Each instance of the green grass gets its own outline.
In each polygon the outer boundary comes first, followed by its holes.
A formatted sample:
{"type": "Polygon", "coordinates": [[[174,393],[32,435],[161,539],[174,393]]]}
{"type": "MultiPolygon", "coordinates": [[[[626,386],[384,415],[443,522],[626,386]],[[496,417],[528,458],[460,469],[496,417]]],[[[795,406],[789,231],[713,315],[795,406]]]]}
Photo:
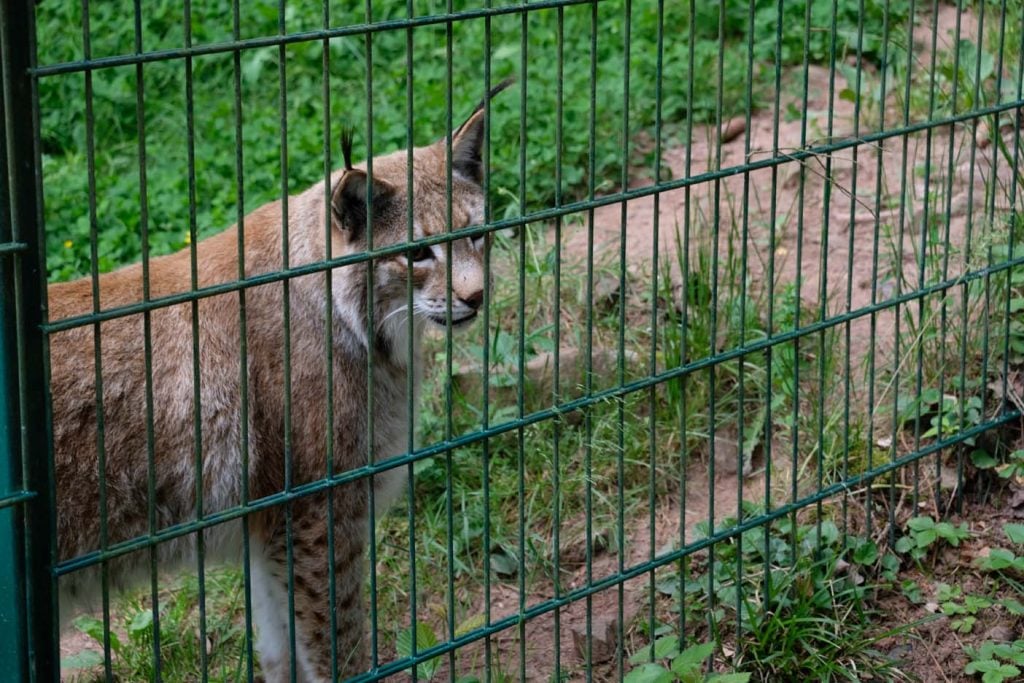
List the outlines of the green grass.
{"type": "MultiPolygon", "coordinates": [[[[714,670],[733,668],[751,674],[751,680],[899,680],[907,677],[896,662],[879,652],[878,642],[895,634],[874,624],[878,613],[873,601],[885,584],[879,574],[883,559],[876,545],[866,538],[843,534],[831,520],[817,524],[795,524],[789,519],[782,519],[763,528],[752,529],[715,546],[711,553],[658,572],[657,601],[660,620],[656,638],[678,637],[678,623],[689,624],[688,629],[699,634],[705,627],[724,650],[715,657],[714,670]]],[[[748,502],[744,507],[745,517],[760,514],[764,510],[748,502]]],[[[722,520],[720,530],[737,524],[735,517],[722,520]]],[[[710,534],[709,524],[697,525],[702,538],[710,534]]]]}
{"type": "MultiPolygon", "coordinates": [[[[280,52],[275,48],[246,49],[240,57],[241,146],[235,144],[234,61],[230,53],[195,57],[192,69],[197,232],[203,237],[235,222],[241,187],[246,211],[323,179],[325,124],[333,147],[343,124],[356,126],[358,148],[366,152],[367,68],[373,68],[373,153],[428,143],[443,136],[450,103],[452,125],[457,125],[483,94],[485,23],[481,18],[452,24],[452,102],[444,94],[448,68],[444,25],[413,30],[411,56],[402,30],[374,33],[370,66],[361,37],[340,37],[329,42],[329,114],[324,116],[323,42],[292,44],[285,49],[287,174],[282,167],[280,52]],[[406,131],[406,63],[412,56],[414,130],[406,131]],[[236,149],[242,154],[242,179],[235,178],[236,149]]],[[[530,12],[524,25],[516,15],[498,16],[490,21],[491,65],[493,82],[513,73],[527,89],[524,150],[514,93],[494,104],[492,182],[497,215],[502,215],[510,197],[525,199],[519,210],[527,213],[550,205],[556,194],[554,176],[559,75],[563,105],[562,194],[564,200],[617,189],[623,160],[622,115],[628,105],[631,137],[654,130],[654,100],[657,84],[657,13],[638,7],[633,11],[629,53],[630,89],[627,106],[623,91],[624,48],[622,0],[606,0],[595,7],[568,7],[562,11],[563,70],[557,68],[559,14],[555,9],[530,12]],[[594,156],[590,157],[590,118],[594,118],[594,156]],[[519,154],[525,154],[526,176],[519,178],[519,154]],[[589,77],[593,36],[595,83],[589,77]],[[597,108],[590,110],[592,84],[597,108]],[[526,49],[527,70],[519,70],[526,49]]],[[[143,87],[149,248],[155,255],[183,248],[189,230],[188,153],[184,63],[175,60],[144,65],[141,83],[133,66],[104,69],[92,72],[99,269],[104,272],[141,255],[138,87],[143,87]]],[[[75,74],[45,77],[39,86],[49,271],[52,279],[68,279],[89,273],[88,157],[84,76],[75,74]]],[[[663,67],[663,133],[668,139],[680,132],[687,115],[697,123],[716,119],[719,95],[702,76],[718,70],[718,18],[702,7],[694,19],[694,77],[702,83],[689,102],[682,84],[690,77],[688,17],[684,3],[665,3],[663,67]]],[[[38,8],[39,64],[73,61],[83,56],[81,6],[74,3],[53,3],[38,8]]],[[[742,55],[748,32],[746,2],[731,0],[725,4],[722,117],[743,112],[748,72],[742,55]]],[[[131,3],[121,0],[94,4],[89,8],[93,57],[129,54],[135,50],[131,3]]],[[[184,18],[178,1],[146,2],[142,23],[142,48],[155,51],[184,45],[184,18]]],[[[770,64],[775,37],[774,3],[758,0],[752,39],[758,54],[753,75],[755,106],[774,77],[770,64]]],[[[193,2],[192,41],[195,45],[224,42],[232,38],[229,3],[193,2]]],[[[275,36],[279,31],[277,4],[263,0],[243,4],[240,37],[275,36]]],[[[800,3],[785,4],[783,64],[797,64],[803,57],[793,46],[804,39],[804,20],[800,3]]],[[[322,28],[321,3],[297,0],[288,3],[283,30],[294,32],[322,28]]],[[[854,0],[842,0],[837,54],[847,54],[856,45],[854,0]]],[[[829,20],[817,8],[811,13],[812,59],[823,62],[828,56],[823,43],[829,20]]],[[[365,21],[362,2],[331,3],[331,26],[365,21]]],[[[379,3],[374,10],[374,22],[405,17],[401,3],[379,3]]],[[[651,156],[632,146],[626,163],[651,168],[651,156]]],[[[415,16],[442,11],[442,3],[420,0],[414,3],[415,16]]],[[[878,37],[868,21],[866,58],[876,57],[878,37]]],[[[869,19],[881,13],[880,0],[867,0],[869,19]]],[[[907,11],[902,0],[889,11],[896,18],[907,11]]],[[[459,2],[456,12],[476,4],[459,2]]]]}
{"type": "MultiPolygon", "coordinates": [[[[200,616],[199,585],[196,577],[187,573],[162,581],[158,614],[154,614],[148,591],[138,591],[124,596],[118,602],[110,633],[111,671],[116,680],[130,681],[157,680],[154,643],[158,633],[160,658],[159,673],[163,680],[176,681],[195,680],[204,649],[210,681],[235,681],[243,679],[247,670],[244,655],[244,601],[241,572],[236,568],[213,568],[205,572],[205,621],[200,616]],[[200,632],[205,633],[205,644],[200,639],[200,632]]],[[[62,661],[62,667],[76,683],[104,680],[104,621],[93,616],[83,615],[74,620],[74,628],[92,639],[89,648],[62,661]]]]}

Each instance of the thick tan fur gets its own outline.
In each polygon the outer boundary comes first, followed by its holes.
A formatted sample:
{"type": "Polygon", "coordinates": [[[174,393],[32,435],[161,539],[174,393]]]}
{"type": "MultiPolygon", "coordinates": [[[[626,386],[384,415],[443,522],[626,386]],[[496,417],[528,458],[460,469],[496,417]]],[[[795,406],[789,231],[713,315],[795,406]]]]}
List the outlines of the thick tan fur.
{"type": "MultiPolygon", "coordinates": [[[[418,345],[425,323],[447,324],[446,248],[440,245],[374,261],[374,329],[368,329],[366,262],[202,299],[196,309],[198,368],[194,362],[192,303],[184,303],[102,322],[97,339],[93,325],[55,333],[51,339],[52,393],[60,558],[66,560],[196,519],[220,511],[305,483],[407,452],[414,416],[407,414],[409,373],[416,392],[422,367],[418,345]],[[368,417],[368,355],[373,354],[374,413],[368,417]],[[406,311],[409,262],[413,264],[414,311],[406,311]],[[328,382],[333,382],[333,423],[329,423],[328,382]],[[286,430],[286,396],[290,397],[290,429],[286,430]],[[372,420],[374,443],[367,444],[368,421],[372,420]],[[153,360],[147,373],[147,339],[153,360]],[[102,388],[97,386],[97,348],[102,388]],[[328,308],[334,324],[327,330],[328,308]]],[[[369,535],[369,479],[360,480],[248,516],[254,618],[262,671],[267,681],[289,680],[290,660],[287,589],[291,572],[296,619],[296,667],[300,681],[323,681],[364,671],[368,665],[363,597],[364,551],[369,535]],[[334,557],[328,552],[329,500],[333,506],[334,557]],[[328,600],[331,571],[335,582],[335,604],[328,600]],[[293,563],[286,559],[289,532],[293,540],[293,563]],[[332,634],[337,643],[337,662],[332,662],[332,634]]],[[[365,251],[368,176],[346,160],[346,168],[331,175],[329,193],[322,182],[287,200],[288,265],[293,267],[325,260],[329,234],[331,257],[365,251]]],[[[453,134],[451,228],[458,229],[484,219],[479,162],[484,113],[479,109],[453,134]]],[[[373,161],[373,245],[379,247],[407,241],[407,152],[400,151],[373,161]]],[[[412,198],[416,238],[448,232],[446,141],[414,150],[412,198]]],[[[247,215],[243,225],[245,275],[249,277],[282,269],[282,205],[275,201],[247,215]]],[[[484,238],[452,242],[451,324],[472,320],[482,300],[484,238]]],[[[239,226],[196,244],[198,284],[202,287],[238,280],[239,226]]],[[[149,297],[156,298],[190,289],[191,253],[186,250],[149,261],[149,297]]],[[[142,266],[133,265],[99,277],[100,310],[143,301],[142,266]]],[[[93,312],[92,281],[85,279],[49,287],[50,320],[93,312]]],[[[240,519],[201,532],[207,561],[242,560],[240,519]]],[[[93,567],[61,578],[62,613],[81,600],[95,605],[100,593],[101,568],[93,567]]],[[[148,548],[112,559],[105,566],[111,588],[120,588],[148,575],[151,558],[148,548]]],[[[154,547],[161,570],[183,562],[194,568],[197,537],[189,534],[154,547]]],[[[378,513],[404,489],[405,467],[377,475],[373,484],[378,513]]]]}

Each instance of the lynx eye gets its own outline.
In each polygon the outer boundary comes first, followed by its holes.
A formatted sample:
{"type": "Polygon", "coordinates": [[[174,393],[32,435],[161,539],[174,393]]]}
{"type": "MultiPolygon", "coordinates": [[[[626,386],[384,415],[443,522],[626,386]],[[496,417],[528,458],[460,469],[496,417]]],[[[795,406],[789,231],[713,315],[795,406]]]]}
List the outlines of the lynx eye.
{"type": "Polygon", "coordinates": [[[472,244],[475,249],[479,250],[483,248],[486,235],[482,234],[472,238],[472,244]]]}
{"type": "Polygon", "coordinates": [[[422,246],[409,252],[408,258],[415,263],[420,263],[428,261],[434,258],[433,250],[428,246],[422,246]]]}

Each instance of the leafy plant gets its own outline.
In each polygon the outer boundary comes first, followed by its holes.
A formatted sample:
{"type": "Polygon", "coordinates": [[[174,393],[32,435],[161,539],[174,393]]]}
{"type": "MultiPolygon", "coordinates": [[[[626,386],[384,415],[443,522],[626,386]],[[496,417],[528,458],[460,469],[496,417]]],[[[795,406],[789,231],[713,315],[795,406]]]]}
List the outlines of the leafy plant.
{"type": "MultiPolygon", "coordinates": [[[[733,664],[758,680],[827,680],[844,677],[847,670],[870,671],[884,679],[899,674],[896,664],[878,652],[875,643],[893,633],[871,630],[868,596],[873,589],[865,578],[891,564],[871,540],[842,534],[832,521],[801,525],[786,517],[772,522],[767,535],[764,528],[753,529],[714,544],[712,577],[695,576],[691,568],[683,581],[678,574],[668,573],[657,582],[658,591],[687,610],[686,620],[711,618],[717,632],[735,634],[733,664]]],[[[672,652],[676,635],[671,630],[653,643],[672,652]]],[[[763,510],[750,502],[743,502],[744,517],[760,514],[763,510]]],[[[649,663],[650,645],[634,654],[635,661],[649,663]]],[[[704,522],[696,527],[698,538],[710,535],[712,529],[704,522]]],[[[737,520],[726,517],[718,529],[729,529],[737,520]]],[[[654,675],[658,670],[648,666],[647,671],[654,675]]]]}
{"type": "MultiPolygon", "coordinates": [[[[415,649],[417,653],[434,646],[438,644],[438,639],[431,626],[423,622],[417,622],[415,628],[411,627],[401,632],[396,641],[396,652],[403,657],[411,657],[414,653],[414,635],[415,637],[415,649]]],[[[427,660],[416,665],[417,675],[428,681],[433,679],[441,663],[441,657],[439,656],[427,660]]]]}
{"type": "MultiPolygon", "coordinates": [[[[977,558],[976,563],[979,567],[987,571],[1012,572],[1024,575],[1024,556],[1017,556],[1012,550],[1001,548],[990,548],[987,555],[977,558]]],[[[1024,524],[1006,523],[1002,528],[1011,543],[1017,545],[1024,545],[1024,524]]]]}
{"type": "Polygon", "coordinates": [[[977,648],[965,647],[965,651],[970,659],[965,668],[966,674],[980,674],[983,683],[1003,683],[1007,681],[1018,680],[1024,666],[1024,640],[1017,640],[1011,643],[995,643],[991,641],[985,641],[977,648]]]}
{"type": "Polygon", "coordinates": [[[946,584],[938,584],[936,588],[936,599],[940,602],[939,606],[942,613],[951,618],[950,623],[951,628],[958,633],[965,634],[971,632],[977,620],[977,614],[981,611],[992,606],[993,602],[989,597],[974,595],[963,595],[960,587],[952,587],[946,584]]]}
{"type": "Polygon", "coordinates": [[[909,553],[912,559],[919,561],[923,559],[933,547],[937,547],[937,543],[941,540],[954,547],[958,547],[961,541],[969,538],[970,533],[965,522],[957,526],[947,522],[936,522],[931,516],[920,516],[908,520],[908,534],[899,539],[894,547],[896,551],[904,554],[909,553]]]}
{"type": "MultiPolygon", "coordinates": [[[[243,677],[245,662],[243,655],[245,631],[242,621],[243,598],[241,577],[238,571],[217,568],[207,572],[205,583],[207,606],[205,619],[201,625],[198,609],[198,580],[193,576],[181,577],[159,594],[159,610],[154,613],[148,594],[132,595],[112,619],[107,630],[103,620],[91,615],[80,616],[74,622],[75,629],[90,638],[102,651],[106,630],[111,654],[111,670],[119,681],[149,680],[184,681],[193,680],[201,662],[205,661],[207,678],[214,681],[234,681],[243,677]],[[205,632],[205,642],[200,642],[200,624],[205,632]],[[159,645],[159,665],[153,650],[159,645]]],[[[104,664],[103,655],[93,650],[85,650],[61,661],[69,669],[90,669],[104,664]]]]}
{"type": "Polygon", "coordinates": [[[651,648],[644,648],[629,658],[630,663],[636,665],[624,678],[625,683],[747,683],[750,679],[751,673],[704,673],[703,668],[705,663],[715,650],[714,643],[697,644],[681,650],[679,639],[676,635],[667,635],[656,640],[653,645],[653,661],[651,648]]]}
{"type": "Polygon", "coordinates": [[[1024,477],[1024,449],[1013,452],[1009,455],[1005,463],[1000,463],[991,456],[983,451],[976,451],[971,454],[971,460],[977,468],[985,470],[993,470],[1003,479],[1018,479],[1024,477]]]}
{"type": "MultiPolygon", "coordinates": [[[[982,403],[980,397],[973,395],[968,397],[962,414],[959,408],[959,401],[957,397],[948,395],[939,397],[936,391],[932,389],[927,391],[922,395],[921,402],[934,414],[930,419],[930,426],[920,437],[925,438],[932,438],[943,439],[961,430],[961,418],[965,426],[970,427],[980,423],[982,403]]],[[[973,439],[967,439],[964,443],[973,444],[973,439]]]]}

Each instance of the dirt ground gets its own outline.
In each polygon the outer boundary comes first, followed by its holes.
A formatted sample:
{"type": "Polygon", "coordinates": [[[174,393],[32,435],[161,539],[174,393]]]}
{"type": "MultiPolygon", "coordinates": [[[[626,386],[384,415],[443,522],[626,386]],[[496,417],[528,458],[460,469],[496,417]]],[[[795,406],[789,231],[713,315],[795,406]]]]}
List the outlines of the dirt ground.
{"type": "MultiPolygon", "coordinates": [[[[964,245],[968,215],[977,222],[985,211],[985,188],[995,175],[1004,187],[1013,175],[998,154],[986,122],[976,130],[969,125],[943,126],[921,133],[853,145],[853,141],[879,131],[879,113],[866,96],[857,120],[853,102],[839,94],[853,86],[841,74],[812,64],[808,69],[806,122],[792,114],[802,108],[803,75],[795,68],[783,78],[777,141],[773,107],[752,113],[748,127],[742,117],[724,123],[720,157],[715,126],[694,126],[692,143],[663,150],[663,160],[674,179],[699,178],[691,187],[662,192],[655,199],[654,195],[628,201],[624,227],[620,203],[597,208],[594,217],[594,253],[617,254],[624,234],[627,266],[636,276],[649,277],[656,236],[661,265],[671,264],[674,280],[679,277],[675,251],[690,213],[690,244],[712,239],[717,227],[722,258],[728,250],[745,248],[751,280],[762,285],[771,264],[776,290],[799,277],[801,298],[817,302],[823,291],[831,314],[856,311],[904,292],[918,276],[917,255],[927,193],[939,193],[941,202],[932,201],[927,209],[948,214],[949,243],[959,252],[964,245]],[[745,173],[728,173],[719,180],[700,180],[700,175],[770,160],[776,147],[780,157],[830,143],[846,146],[830,154],[820,154],[745,173]],[[876,270],[874,250],[886,251],[887,228],[894,232],[903,227],[903,289],[892,273],[876,270]]],[[[952,46],[957,8],[943,5],[938,16],[938,48],[952,46]]],[[[917,40],[916,69],[930,69],[930,21],[925,14],[917,40]]],[[[567,253],[584,255],[588,252],[587,226],[579,226],[567,237],[567,253]]],[[[903,108],[891,96],[886,104],[885,131],[903,126],[903,108]]],[[[977,38],[977,21],[967,12],[960,28],[962,38],[977,38]]],[[[891,334],[892,313],[877,315],[880,344],[891,334]]],[[[852,322],[853,338],[867,338],[870,318],[861,316],[852,322]]],[[[878,78],[871,65],[865,64],[865,92],[869,79],[878,78]]],[[[863,345],[855,345],[854,367],[863,353],[863,345]]],[[[1004,200],[997,197],[996,210],[1007,208],[1004,200]]],[[[639,188],[651,184],[646,177],[634,184],[639,188]]]]}
{"type": "Polygon", "coordinates": [[[879,622],[880,629],[894,628],[924,620],[907,634],[893,637],[880,644],[884,651],[896,658],[907,671],[917,674],[924,681],[970,681],[975,679],[963,673],[968,660],[963,650],[965,645],[976,647],[986,640],[1002,641],[1019,639],[1024,631],[1024,620],[1000,609],[987,609],[980,612],[978,621],[969,634],[958,634],[950,625],[950,618],[941,613],[936,602],[936,585],[942,583],[962,588],[964,594],[982,594],[1000,598],[1015,597],[1007,588],[993,593],[985,587],[990,580],[973,566],[974,561],[992,548],[1007,545],[1001,526],[1007,522],[1020,522],[1024,517],[1024,490],[1017,486],[1004,496],[967,506],[962,516],[954,516],[951,521],[958,524],[965,521],[972,532],[972,537],[958,549],[948,548],[935,558],[933,565],[922,570],[912,568],[901,573],[901,579],[912,581],[922,588],[923,604],[915,604],[900,592],[879,596],[878,603],[886,605],[888,617],[879,622]]]}

